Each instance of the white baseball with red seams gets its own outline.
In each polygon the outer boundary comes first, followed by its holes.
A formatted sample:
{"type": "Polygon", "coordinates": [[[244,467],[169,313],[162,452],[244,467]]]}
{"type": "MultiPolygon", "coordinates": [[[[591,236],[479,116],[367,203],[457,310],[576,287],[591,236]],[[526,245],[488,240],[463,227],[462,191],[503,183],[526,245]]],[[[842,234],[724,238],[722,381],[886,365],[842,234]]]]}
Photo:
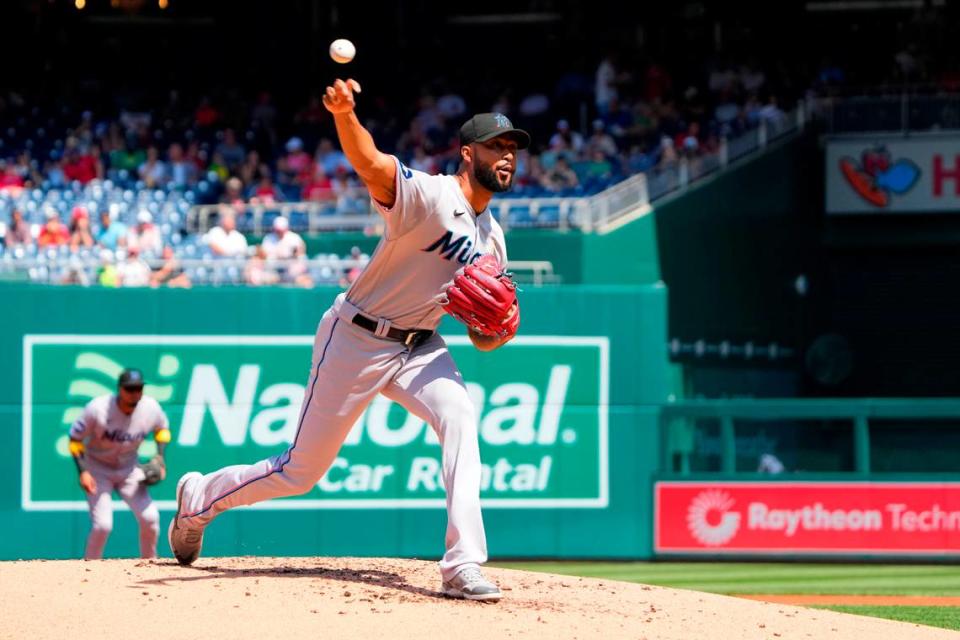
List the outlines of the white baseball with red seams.
{"type": "Polygon", "coordinates": [[[230,466],[185,484],[178,526],[186,528],[202,528],[225,509],[310,491],[329,468],[355,421],[379,392],[431,425],[442,444],[442,469],[448,517],[444,554],[439,566],[445,582],[463,570],[486,562],[487,551],[479,498],[481,475],[476,413],[459,372],[442,337],[433,332],[421,342],[408,345],[390,337],[391,331],[417,329],[434,331],[445,313],[438,303],[458,269],[490,252],[505,266],[507,259],[503,232],[488,209],[475,213],[453,176],[431,176],[408,168],[397,162],[395,203],[389,209],[375,202],[385,222],[385,232],[367,267],[348,291],[340,295],[321,319],[314,343],[312,366],[294,442],[284,453],[250,465],[230,466]],[[358,314],[372,329],[356,325],[358,314]]]}
{"type": "Polygon", "coordinates": [[[338,63],[345,64],[351,61],[355,57],[356,49],[354,45],[350,40],[344,39],[337,39],[332,42],[329,49],[329,53],[332,59],[338,63]]]}

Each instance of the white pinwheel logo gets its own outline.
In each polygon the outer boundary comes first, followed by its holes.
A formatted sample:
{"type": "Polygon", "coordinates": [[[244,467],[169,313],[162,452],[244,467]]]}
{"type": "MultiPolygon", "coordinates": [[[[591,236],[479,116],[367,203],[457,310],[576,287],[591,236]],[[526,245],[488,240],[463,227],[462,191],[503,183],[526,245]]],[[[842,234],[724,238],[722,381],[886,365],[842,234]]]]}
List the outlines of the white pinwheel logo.
{"type": "Polygon", "coordinates": [[[701,543],[707,546],[719,546],[724,544],[734,537],[740,527],[740,514],[731,510],[735,502],[727,492],[719,490],[706,490],[697,495],[691,502],[687,512],[687,522],[691,535],[701,543]]]}

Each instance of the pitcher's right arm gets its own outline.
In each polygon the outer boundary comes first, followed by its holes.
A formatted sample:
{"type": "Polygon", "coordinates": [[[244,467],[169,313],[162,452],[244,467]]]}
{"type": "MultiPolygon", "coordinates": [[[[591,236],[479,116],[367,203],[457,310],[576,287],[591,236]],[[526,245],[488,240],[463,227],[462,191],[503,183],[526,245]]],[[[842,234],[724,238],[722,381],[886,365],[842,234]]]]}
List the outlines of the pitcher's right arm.
{"type": "Polygon", "coordinates": [[[378,150],[371,135],[360,122],[354,111],[355,103],[354,93],[359,93],[361,89],[359,83],[352,79],[345,80],[337,79],[332,86],[327,87],[323,100],[325,106],[333,115],[340,145],[348,160],[375,200],[388,208],[393,206],[396,196],[396,163],[392,157],[378,150]]]}

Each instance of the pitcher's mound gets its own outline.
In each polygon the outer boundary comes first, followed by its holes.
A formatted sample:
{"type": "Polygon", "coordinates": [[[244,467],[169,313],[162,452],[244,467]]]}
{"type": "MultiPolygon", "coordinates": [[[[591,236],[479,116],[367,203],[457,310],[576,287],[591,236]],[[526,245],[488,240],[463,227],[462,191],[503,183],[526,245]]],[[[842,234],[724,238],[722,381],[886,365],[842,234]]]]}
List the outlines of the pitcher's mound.
{"type": "Polygon", "coordinates": [[[370,638],[433,640],[528,638],[725,640],[738,639],[821,639],[890,640],[957,638],[955,633],[929,627],[694,592],[619,582],[485,568],[487,576],[499,584],[505,596],[497,605],[447,599],[441,595],[436,563],[412,560],[357,558],[205,558],[185,569],[171,560],[33,561],[0,563],[0,638],[56,639],[103,638],[158,640],[277,638],[284,640],[370,638]]]}

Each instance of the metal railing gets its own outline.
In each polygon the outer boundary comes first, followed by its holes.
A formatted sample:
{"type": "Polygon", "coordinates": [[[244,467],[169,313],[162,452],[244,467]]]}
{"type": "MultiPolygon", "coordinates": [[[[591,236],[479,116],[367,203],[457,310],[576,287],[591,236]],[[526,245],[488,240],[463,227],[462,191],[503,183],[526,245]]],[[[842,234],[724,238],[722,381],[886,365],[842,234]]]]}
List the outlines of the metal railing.
{"type": "Polygon", "coordinates": [[[810,111],[822,120],[828,133],[891,132],[905,133],[919,131],[960,129],[960,94],[934,96],[930,95],[916,95],[906,91],[892,95],[872,95],[845,97],[841,99],[830,97],[810,99],[810,111]]]}
{"type": "MultiPolygon", "coordinates": [[[[86,286],[96,284],[99,272],[108,265],[121,272],[125,269],[123,260],[107,261],[95,257],[81,258],[77,256],[49,259],[41,257],[0,260],[0,281],[29,282],[47,284],[77,284],[86,286]]],[[[250,258],[205,257],[201,258],[176,258],[168,263],[185,274],[196,284],[228,285],[245,283],[245,271],[250,262],[250,258]]],[[[262,261],[262,269],[282,277],[293,270],[310,275],[316,284],[336,284],[351,269],[364,267],[368,261],[349,258],[335,258],[328,256],[319,256],[311,259],[270,259],[262,261]]],[[[166,265],[169,261],[159,258],[141,258],[153,274],[166,265]]]]}
{"type": "MultiPolygon", "coordinates": [[[[231,210],[240,217],[238,221],[243,223],[248,213],[250,217],[250,225],[245,225],[245,230],[256,235],[262,235],[270,230],[269,224],[265,224],[269,215],[282,216],[288,219],[295,215],[304,215],[307,219],[307,229],[311,231],[352,230],[362,230],[382,222],[379,216],[372,214],[368,199],[365,208],[349,214],[336,213],[336,208],[328,203],[305,202],[278,203],[270,205],[245,205],[241,208],[229,205],[231,210]]],[[[198,205],[191,208],[186,217],[185,225],[188,233],[205,233],[216,223],[219,215],[226,209],[228,205],[198,205]]]]}
{"type": "Polygon", "coordinates": [[[555,284],[561,282],[560,276],[554,273],[553,264],[549,261],[508,261],[508,269],[513,273],[515,281],[519,283],[529,283],[535,286],[541,286],[544,284],[555,284]]]}
{"type": "Polygon", "coordinates": [[[661,472],[668,474],[690,475],[688,452],[677,452],[669,446],[673,429],[688,428],[698,420],[708,419],[719,422],[720,454],[720,474],[737,473],[736,462],[737,455],[736,422],[767,421],[770,426],[803,420],[831,420],[848,421],[853,431],[853,472],[847,472],[863,476],[872,474],[870,434],[874,421],[885,419],[919,419],[931,420],[956,419],[955,428],[960,428],[960,398],[930,399],[902,398],[883,399],[755,399],[733,400],[693,400],[664,404],[660,412],[661,472]],[[675,468],[673,456],[679,454],[679,469],[675,468]]]}
{"type": "MultiPolygon", "coordinates": [[[[42,254],[34,257],[21,257],[14,260],[0,259],[0,281],[17,281],[50,284],[95,284],[100,270],[108,263],[119,270],[124,260],[107,260],[91,255],[81,257],[77,255],[46,257],[42,254]]],[[[243,276],[250,261],[249,257],[207,257],[200,258],[174,258],[170,263],[196,281],[209,284],[241,284],[244,280],[243,276]]],[[[285,260],[263,260],[263,269],[283,275],[292,265],[311,275],[317,284],[338,283],[349,270],[366,266],[368,259],[339,258],[328,255],[321,255],[311,259],[285,260]]],[[[562,282],[551,261],[510,261],[508,267],[518,283],[538,286],[562,282]]],[[[154,273],[166,265],[169,261],[159,258],[140,258],[154,273]]]]}

